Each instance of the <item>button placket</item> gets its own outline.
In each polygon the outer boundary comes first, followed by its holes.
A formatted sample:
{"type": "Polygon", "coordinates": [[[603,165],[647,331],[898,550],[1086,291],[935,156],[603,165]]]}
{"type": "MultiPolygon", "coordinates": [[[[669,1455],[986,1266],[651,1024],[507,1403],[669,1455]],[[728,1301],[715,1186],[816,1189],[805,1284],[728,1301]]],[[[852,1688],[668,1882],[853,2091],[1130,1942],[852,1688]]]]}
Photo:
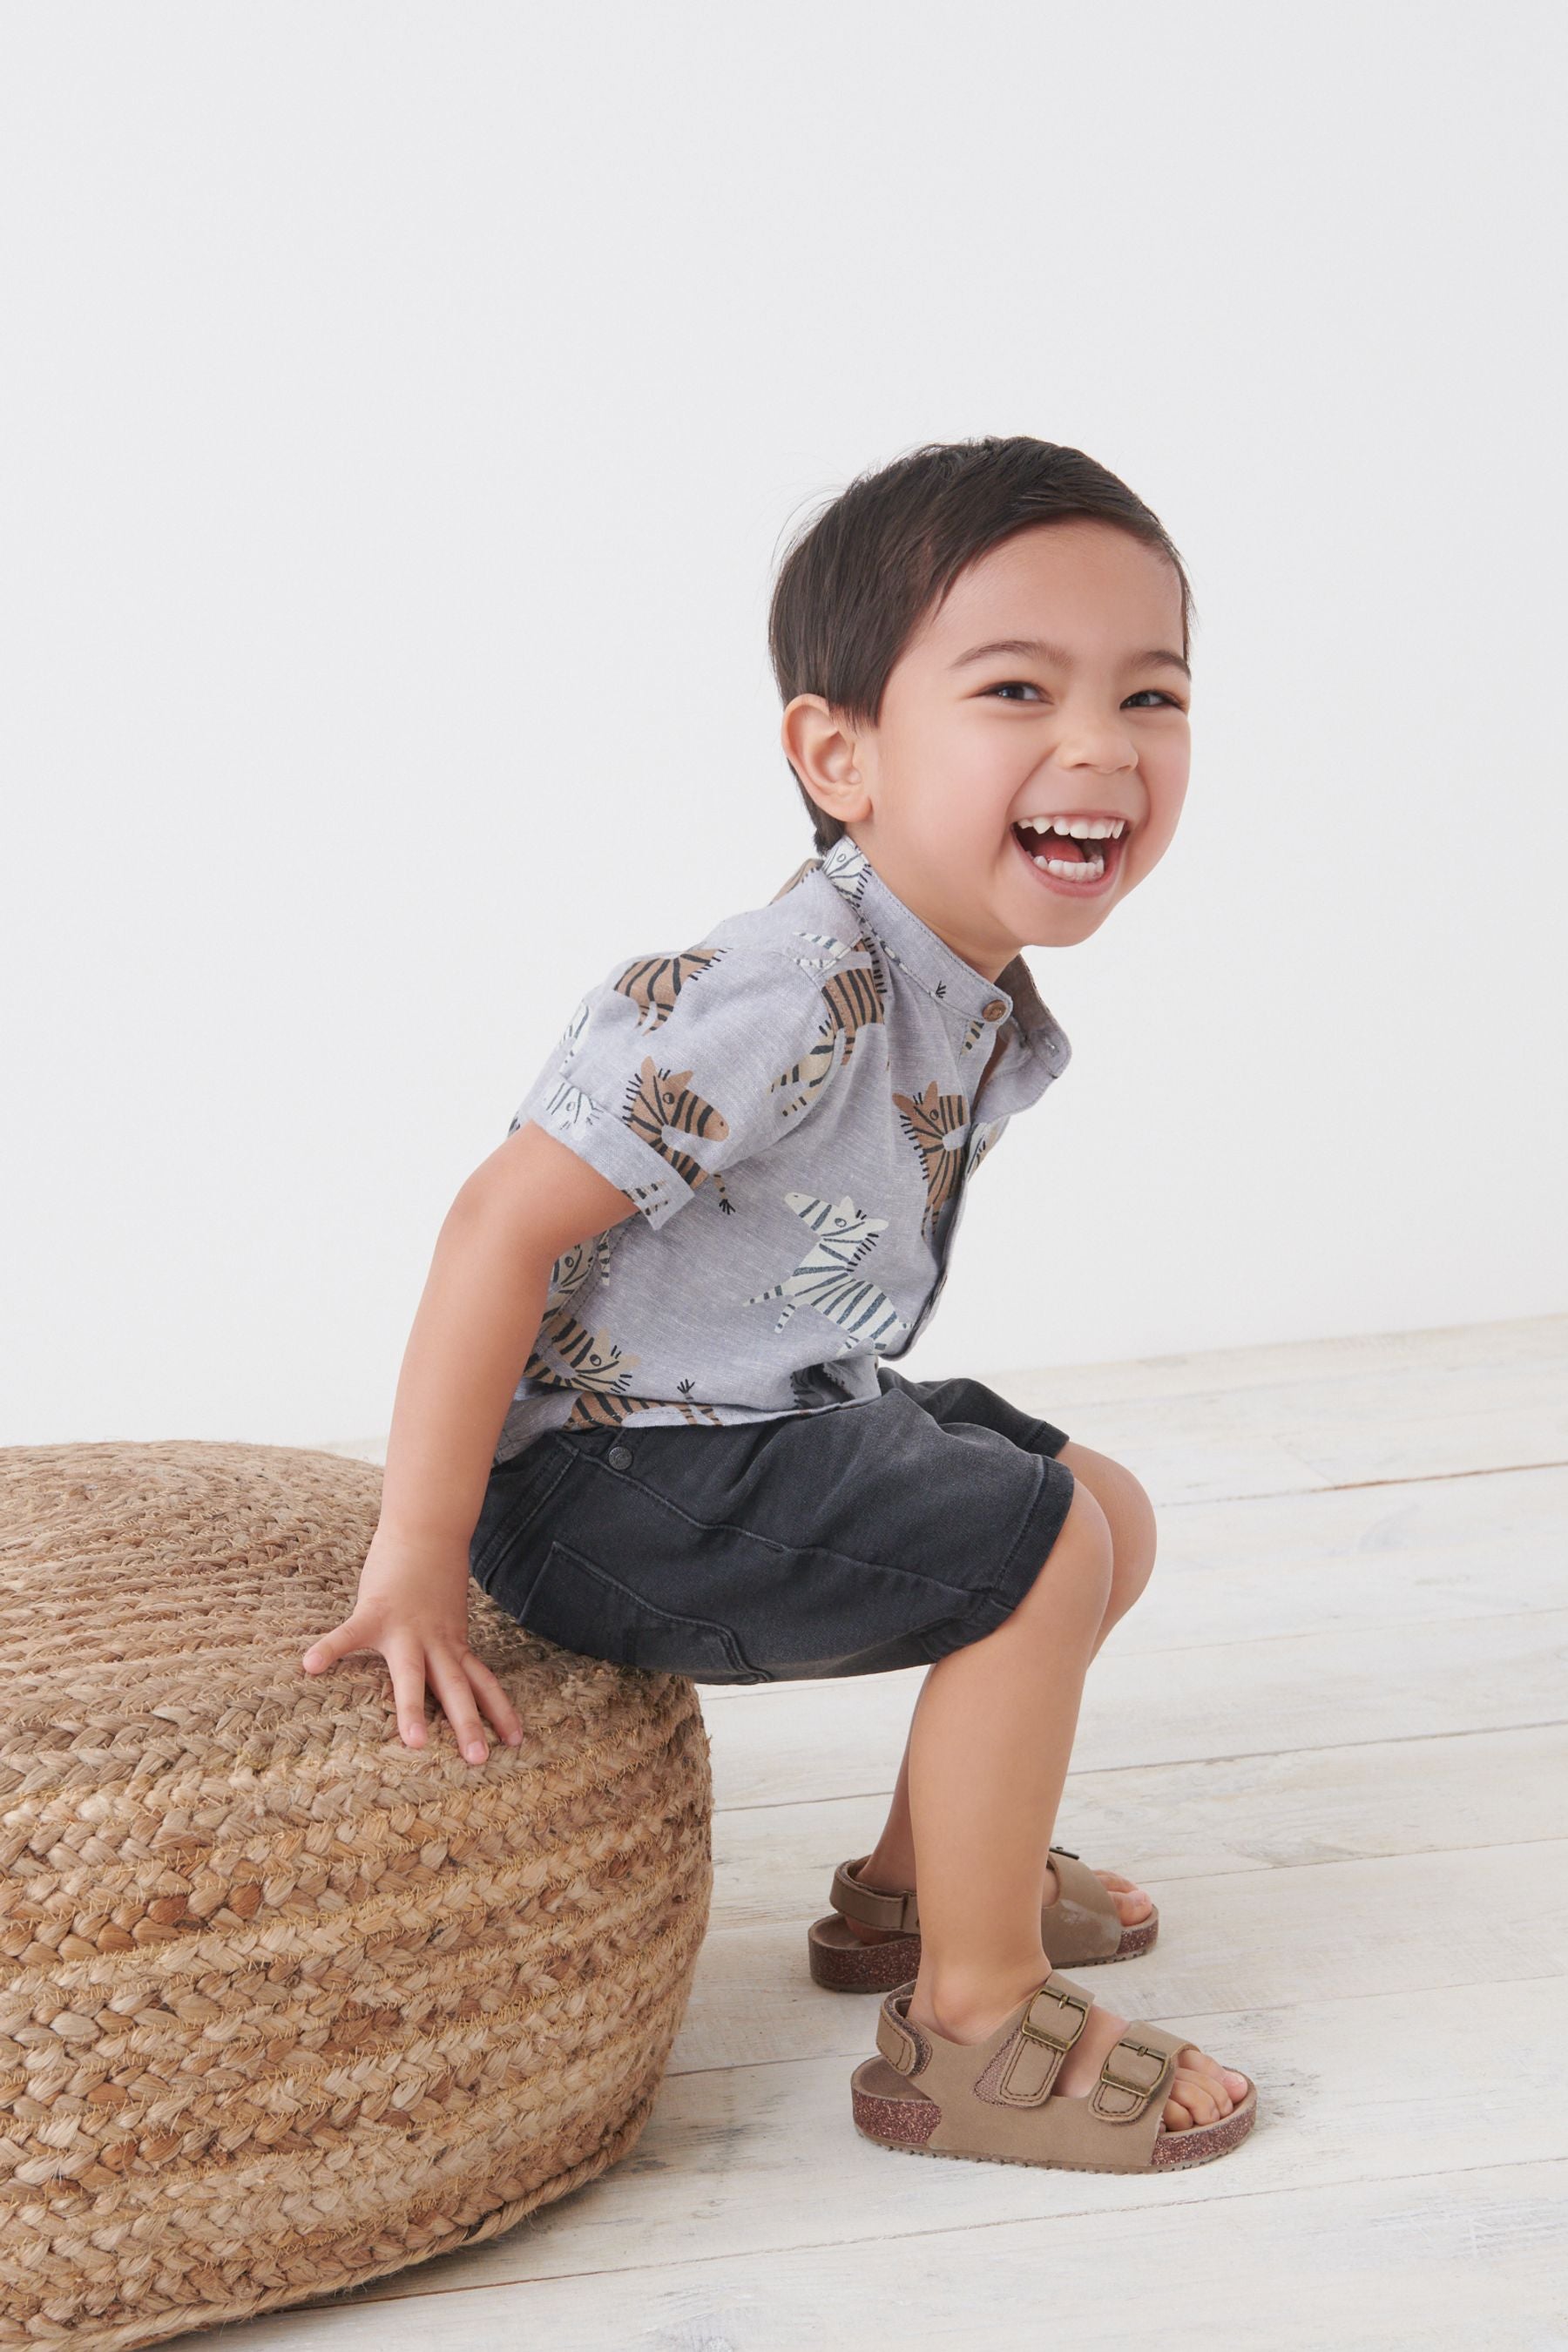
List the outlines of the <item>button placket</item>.
{"type": "MultiPolygon", "coordinates": [[[[970,1181],[977,1160],[975,1143],[978,1135],[995,1127],[996,1115],[984,1122],[974,1119],[971,1102],[971,1117],[963,1150],[963,1166],[942,1248],[935,1280],[924,1304],[897,1358],[908,1353],[931,1317],[942,1293],[956,1237],[967,1203],[970,1181]]],[[[992,1029],[979,1034],[973,1043],[989,1051],[994,1045],[996,1031],[992,1029]]],[[[1005,1014],[1007,1009],[1002,1000],[992,1000],[1005,1014]]]]}
{"type": "Polygon", "coordinates": [[[967,1202],[969,1177],[973,1162],[970,1156],[970,1145],[973,1131],[973,1122],[965,1141],[963,1165],[939,1258],[936,1277],[915,1323],[897,1354],[901,1357],[910,1349],[934,1311],[944,1287],[954,1242],[967,1202]]]}
{"type": "Polygon", "coordinates": [[[910,1346],[934,1312],[945,1286],[952,1250],[967,1200],[967,1178],[963,1179],[954,1201],[952,1216],[950,1220],[935,1281],[910,1335],[910,1346]]]}

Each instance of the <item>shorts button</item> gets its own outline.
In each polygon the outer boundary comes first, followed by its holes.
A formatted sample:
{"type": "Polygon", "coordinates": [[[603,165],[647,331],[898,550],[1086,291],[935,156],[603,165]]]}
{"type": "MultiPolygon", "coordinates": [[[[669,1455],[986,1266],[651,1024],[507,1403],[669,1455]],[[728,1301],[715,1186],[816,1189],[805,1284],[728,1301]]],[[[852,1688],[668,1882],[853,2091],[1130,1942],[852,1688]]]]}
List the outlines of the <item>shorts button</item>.
{"type": "Polygon", "coordinates": [[[1006,1009],[1005,1002],[1000,999],[992,999],[983,1008],[983,1017],[989,1021],[1000,1020],[1006,1009]]]}
{"type": "Polygon", "coordinates": [[[633,1457],[631,1451],[626,1445],[618,1443],[610,1448],[607,1456],[607,1460],[610,1465],[617,1469],[623,1470],[630,1466],[633,1457]]]}

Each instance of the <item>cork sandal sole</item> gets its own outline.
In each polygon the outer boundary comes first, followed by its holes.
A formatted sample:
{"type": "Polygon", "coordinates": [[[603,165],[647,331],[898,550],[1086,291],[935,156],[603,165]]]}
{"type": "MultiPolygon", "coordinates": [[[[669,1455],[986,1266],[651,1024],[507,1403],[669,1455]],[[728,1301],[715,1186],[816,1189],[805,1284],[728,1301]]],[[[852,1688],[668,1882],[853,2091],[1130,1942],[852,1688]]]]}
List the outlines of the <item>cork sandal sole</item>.
{"type": "MultiPolygon", "coordinates": [[[[851,2078],[853,2118],[861,2135],[900,2153],[1087,2171],[1121,2171],[1130,2168],[990,2152],[979,2149],[932,2148],[926,2145],[942,2116],[941,2105],[921,2094],[911,2094],[907,2079],[879,2057],[858,2064],[851,2078]]],[[[1227,2154],[1250,2134],[1257,2116],[1256,2086],[1248,2077],[1247,2093],[1228,2116],[1209,2126],[1194,2126],[1173,2134],[1162,2125],[1148,2164],[1142,2170],[1185,2169],[1227,2154]]]]}
{"type": "MultiPolygon", "coordinates": [[[[885,1992],[910,1980],[918,1973],[923,1939],[919,1933],[889,1937],[884,1941],[864,1941],[843,1916],[836,1911],[814,1922],[808,1929],[808,1963],[812,1979],[826,1989],[853,1992],[885,1992]]],[[[1147,1919],[1123,1927],[1118,1948],[1107,1954],[1076,1957],[1068,1964],[1075,1969],[1137,1956],[1152,1947],[1158,1934],[1158,1906],[1152,1906],[1147,1919]]]]}
{"type": "Polygon", "coordinates": [[[1186,2038],[1147,2020],[1126,2021],[1089,2092],[1068,2096],[1054,2089],[1063,2063],[1095,2007],[1092,1992],[1054,1970],[979,2043],[958,2043],[914,2023],[908,2015],[913,1981],[887,1992],[880,2006],[876,2034],[880,2055],[859,2063],[851,2074],[852,2118],[860,2135],[897,2152],[1093,2172],[1150,2172],[1189,2168],[1231,2153],[1251,2133],[1257,2116],[1257,2087],[1247,2077],[1243,2099],[1223,2118],[1173,2132],[1163,2126],[1163,2108],[1186,2038]]]}

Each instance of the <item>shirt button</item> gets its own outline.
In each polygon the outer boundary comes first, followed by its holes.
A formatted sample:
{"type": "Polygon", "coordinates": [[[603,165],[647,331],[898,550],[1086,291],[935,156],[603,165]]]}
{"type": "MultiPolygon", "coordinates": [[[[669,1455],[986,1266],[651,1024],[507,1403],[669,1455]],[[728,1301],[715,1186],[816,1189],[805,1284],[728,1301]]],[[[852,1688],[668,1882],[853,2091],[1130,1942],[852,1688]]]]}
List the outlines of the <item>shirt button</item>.
{"type": "Polygon", "coordinates": [[[633,1459],[631,1450],[624,1444],[616,1444],[610,1448],[607,1456],[607,1460],[610,1465],[617,1469],[623,1470],[630,1466],[633,1459]]]}
{"type": "Polygon", "coordinates": [[[983,1007],[983,1017],[990,1022],[1000,1019],[1006,1011],[1005,1003],[1000,999],[993,999],[983,1007]]]}

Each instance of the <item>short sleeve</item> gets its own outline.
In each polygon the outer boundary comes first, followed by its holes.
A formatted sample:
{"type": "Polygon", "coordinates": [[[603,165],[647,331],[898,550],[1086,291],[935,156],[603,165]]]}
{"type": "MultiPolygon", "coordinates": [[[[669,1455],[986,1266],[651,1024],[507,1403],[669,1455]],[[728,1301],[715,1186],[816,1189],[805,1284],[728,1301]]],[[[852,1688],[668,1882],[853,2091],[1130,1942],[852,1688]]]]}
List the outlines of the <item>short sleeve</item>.
{"type": "Polygon", "coordinates": [[[819,1098],[832,1066],[833,1024],[817,979],[783,953],[748,946],[705,947],[621,961],[579,1002],[547,1063],[520,1104],[509,1132],[530,1119],[565,1144],[630,1198],[650,1227],[658,1230],[712,1179],[722,1197],[722,1174],[798,1128],[819,1098]]]}

